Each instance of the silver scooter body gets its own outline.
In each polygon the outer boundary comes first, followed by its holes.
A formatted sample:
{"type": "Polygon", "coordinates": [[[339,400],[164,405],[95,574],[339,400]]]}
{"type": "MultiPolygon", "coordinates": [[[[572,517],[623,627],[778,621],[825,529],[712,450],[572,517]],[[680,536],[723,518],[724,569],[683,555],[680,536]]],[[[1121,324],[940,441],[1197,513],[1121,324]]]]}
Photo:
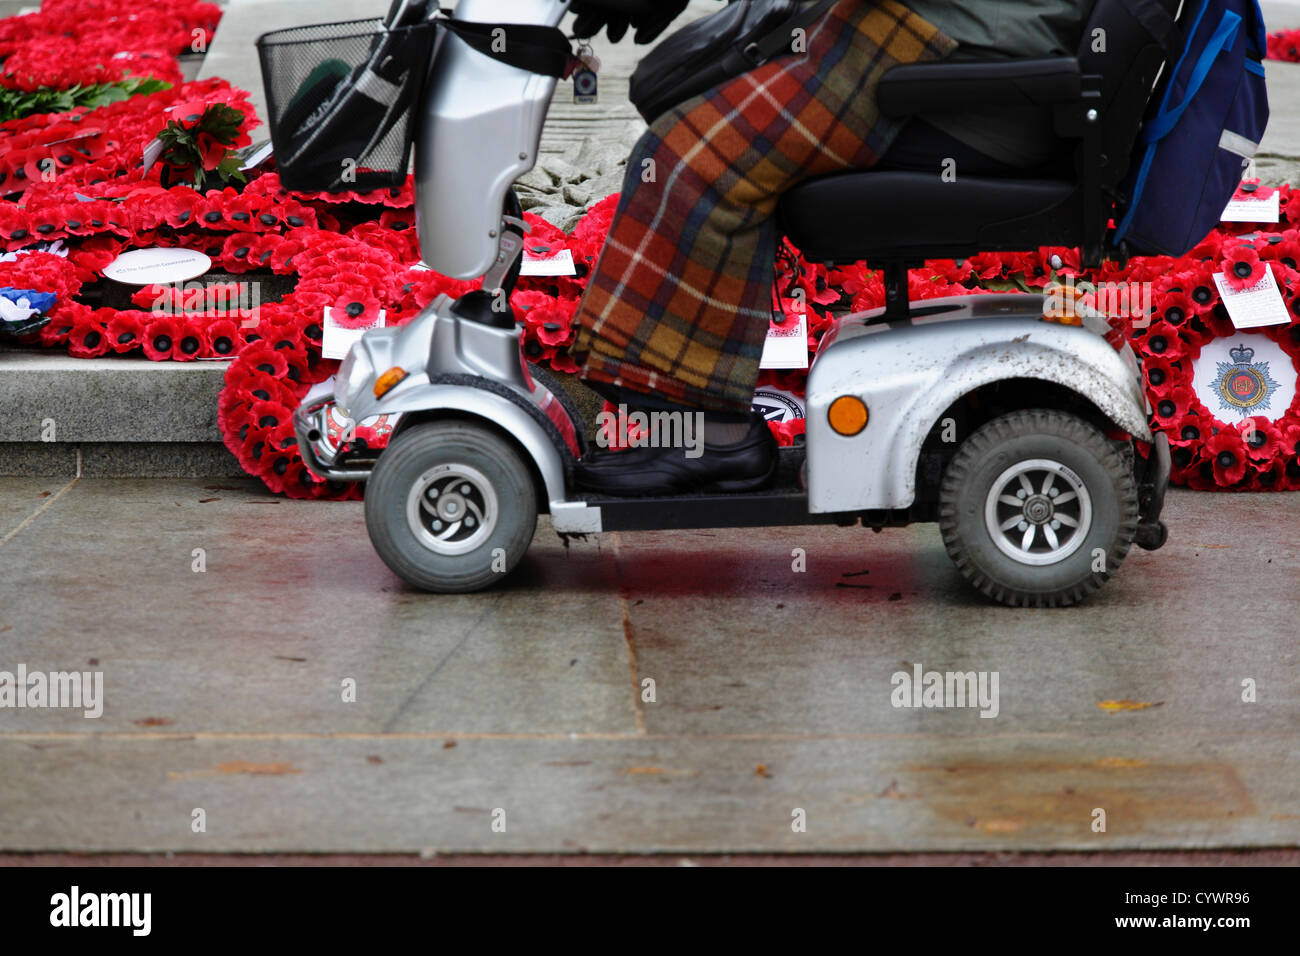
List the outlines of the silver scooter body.
{"type": "MultiPolygon", "coordinates": [[[[1152,442],[1138,362],[1127,344],[1116,350],[1104,339],[1105,321],[1073,326],[1044,321],[1041,295],[977,295],[924,302],[926,315],[903,322],[877,323],[882,310],[843,317],[826,337],[810,371],[807,391],[806,516],[835,516],[901,512],[916,501],[918,460],[926,439],[946,409],[979,388],[1001,381],[1036,381],[1070,390],[1113,426],[1141,442],[1152,442]],[[844,394],[858,397],[870,411],[870,424],[855,436],[838,435],[829,424],[828,405],[844,394]]],[[[539,503],[558,532],[587,533],[608,529],[599,499],[574,493],[565,480],[580,443],[556,396],[530,379],[519,350],[519,330],[492,327],[456,314],[452,300],[441,296],[405,328],[367,332],[343,361],[332,393],[307,400],[295,416],[300,445],[310,469],[323,477],[365,481],[374,462],[342,461],[323,424],[330,413],[356,425],[383,415],[405,415],[401,428],[442,415],[475,419],[509,437],[525,452],[540,479],[539,503]],[[372,390],[379,375],[396,366],[407,374],[401,383],[378,399],[372,390]]],[[[419,237],[425,263],[449,276],[501,275],[519,253],[516,235],[506,230],[501,210],[512,181],[533,166],[554,81],[496,63],[447,32],[439,49],[418,133],[415,171],[419,237]]],[[[459,18],[557,25],[567,8],[567,0],[511,0],[506,10],[497,0],[460,0],[459,18]]],[[[1167,481],[1167,446],[1160,447],[1167,481]]]]}

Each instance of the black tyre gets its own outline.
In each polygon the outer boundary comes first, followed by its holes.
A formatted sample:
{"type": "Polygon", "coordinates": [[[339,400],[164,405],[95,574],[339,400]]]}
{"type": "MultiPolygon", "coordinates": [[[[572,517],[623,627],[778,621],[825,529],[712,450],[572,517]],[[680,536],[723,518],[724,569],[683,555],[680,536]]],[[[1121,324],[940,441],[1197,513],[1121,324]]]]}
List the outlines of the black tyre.
{"type": "Polygon", "coordinates": [[[489,428],[462,421],[443,421],[415,426],[399,433],[380,456],[365,492],[366,525],[373,545],[387,566],[415,588],[441,593],[478,591],[503,579],[524,555],[532,538],[537,520],[536,494],[529,466],[510,442],[489,428]]]}
{"type": "Polygon", "coordinates": [[[1051,410],[1029,410],[1006,415],[987,423],[966,440],[947,467],[940,489],[939,525],[947,551],[962,574],[985,595],[1010,606],[1052,607],[1074,604],[1102,586],[1121,565],[1135,537],[1138,520],[1137,491],[1131,464],[1120,447],[1093,425],[1072,414],[1051,410]]]}

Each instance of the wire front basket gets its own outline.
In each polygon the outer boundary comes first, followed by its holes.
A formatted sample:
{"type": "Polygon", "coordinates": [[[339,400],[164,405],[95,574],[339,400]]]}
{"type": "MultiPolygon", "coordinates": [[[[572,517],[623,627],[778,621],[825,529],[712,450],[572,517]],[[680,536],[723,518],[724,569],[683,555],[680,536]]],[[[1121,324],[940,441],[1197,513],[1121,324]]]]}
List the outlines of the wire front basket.
{"type": "Polygon", "coordinates": [[[407,175],[415,124],[414,109],[427,76],[438,27],[436,20],[388,30],[379,18],[283,29],[265,34],[257,42],[267,100],[270,130],[281,182],[286,188],[304,191],[358,191],[402,185],[407,175]]]}

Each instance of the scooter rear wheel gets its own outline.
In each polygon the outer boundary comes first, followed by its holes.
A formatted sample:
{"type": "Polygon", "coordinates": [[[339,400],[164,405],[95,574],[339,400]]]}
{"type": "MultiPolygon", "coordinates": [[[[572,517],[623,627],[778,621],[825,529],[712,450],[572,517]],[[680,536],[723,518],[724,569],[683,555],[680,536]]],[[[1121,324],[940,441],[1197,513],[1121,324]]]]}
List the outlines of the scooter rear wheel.
{"type": "Polygon", "coordinates": [[[389,568],[414,587],[440,594],[481,590],[503,579],[525,554],[535,530],[537,515],[536,495],[530,470],[510,442],[489,428],[462,421],[444,421],[418,425],[400,433],[381,454],[365,491],[366,524],[373,546],[389,568]]]}
{"type": "Polygon", "coordinates": [[[1010,413],[985,424],[966,440],[948,465],[940,488],[939,525],[947,551],[964,577],[986,595],[1009,606],[1050,607],[1074,604],[1102,586],[1119,567],[1134,541],[1139,515],[1132,461],[1095,426],[1072,414],[1048,409],[1010,413]]]}

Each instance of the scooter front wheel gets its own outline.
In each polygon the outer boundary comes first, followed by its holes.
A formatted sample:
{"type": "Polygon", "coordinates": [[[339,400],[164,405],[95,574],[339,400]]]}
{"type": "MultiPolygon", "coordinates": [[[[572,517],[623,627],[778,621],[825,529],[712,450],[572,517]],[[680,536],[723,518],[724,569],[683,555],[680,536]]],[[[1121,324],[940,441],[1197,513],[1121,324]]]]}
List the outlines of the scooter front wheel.
{"type": "Polygon", "coordinates": [[[366,526],[373,545],[387,566],[415,588],[440,593],[472,592],[502,580],[522,558],[531,541],[537,521],[537,501],[530,469],[510,442],[487,427],[463,421],[444,421],[418,425],[400,433],[380,455],[365,492],[366,526]]]}

